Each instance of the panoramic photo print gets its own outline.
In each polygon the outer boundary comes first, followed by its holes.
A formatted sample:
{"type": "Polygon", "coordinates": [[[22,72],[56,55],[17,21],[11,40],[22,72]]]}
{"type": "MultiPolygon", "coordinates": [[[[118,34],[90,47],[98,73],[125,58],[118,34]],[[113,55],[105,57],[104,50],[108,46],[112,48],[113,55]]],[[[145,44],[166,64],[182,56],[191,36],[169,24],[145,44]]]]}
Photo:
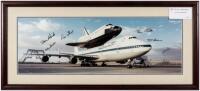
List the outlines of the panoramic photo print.
{"type": "Polygon", "coordinates": [[[182,75],[183,70],[182,67],[182,20],[174,19],[170,19],[167,17],[18,17],[17,21],[18,35],[17,33],[18,49],[18,69],[18,74],[46,74],[85,75],[112,75],[116,74],[121,75],[182,75]]]}

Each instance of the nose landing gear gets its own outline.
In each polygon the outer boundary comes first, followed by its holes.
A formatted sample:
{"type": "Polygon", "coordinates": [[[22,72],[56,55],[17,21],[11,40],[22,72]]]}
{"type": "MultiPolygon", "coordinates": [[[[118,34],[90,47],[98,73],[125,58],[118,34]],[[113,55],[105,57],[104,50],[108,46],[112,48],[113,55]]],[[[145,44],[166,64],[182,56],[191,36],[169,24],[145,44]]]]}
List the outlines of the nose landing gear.
{"type": "Polygon", "coordinates": [[[139,58],[133,59],[129,59],[128,62],[128,67],[126,68],[132,68],[133,66],[136,67],[150,67],[150,63],[147,58],[143,58],[141,57],[139,58]]]}
{"type": "Polygon", "coordinates": [[[132,62],[132,60],[130,59],[128,59],[128,64],[127,68],[132,68],[133,67],[132,62]]]}

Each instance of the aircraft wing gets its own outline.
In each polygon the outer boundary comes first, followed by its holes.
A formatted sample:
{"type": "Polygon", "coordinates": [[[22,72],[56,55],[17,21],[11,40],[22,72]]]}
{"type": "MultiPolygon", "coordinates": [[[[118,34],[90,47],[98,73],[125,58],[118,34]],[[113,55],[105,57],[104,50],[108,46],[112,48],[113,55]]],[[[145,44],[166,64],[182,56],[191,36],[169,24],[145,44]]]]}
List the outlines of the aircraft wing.
{"type": "Polygon", "coordinates": [[[74,56],[72,57],[76,57],[80,59],[87,59],[91,60],[98,59],[98,56],[96,55],[78,55],[66,53],[61,53],[61,54],[66,56],[64,57],[70,56],[68,57],[74,56]]]}
{"type": "Polygon", "coordinates": [[[94,55],[76,55],[73,57],[76,57],[80,59],[93,60],[98,59],[98,56],[94,55]]]}
{"type": "Polygon", "coordinates": [[[48,54],[29,54],[32,55],[37,55],[44,56],[48,56],[53,57],[51,56],[58,57],[66,57],[70,58],[71,57],[75,57],[80,59],[84,59],[91,60],[98,59],[98,56],[94,55],[77,55],[69,53],[64,53],[54,54],[50,54],[46,53],[48,54]]]}

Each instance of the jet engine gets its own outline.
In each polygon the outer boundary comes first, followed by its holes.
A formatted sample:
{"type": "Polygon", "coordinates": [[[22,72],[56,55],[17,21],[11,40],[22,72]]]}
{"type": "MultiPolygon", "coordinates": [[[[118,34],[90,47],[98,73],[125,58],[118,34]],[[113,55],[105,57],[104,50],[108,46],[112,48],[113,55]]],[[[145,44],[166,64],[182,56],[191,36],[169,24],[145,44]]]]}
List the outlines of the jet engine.
{"type": "Polygon", "coordinates": [[[70,61],[69,63],[74,64],[76,64],[78,61],[79,60],[75,57],[73,57],[70,61]]]}
{"type": "Polygon", "coordinates": [[[42,58],[42,62],[46,62],[49,61],[49,57],[47,56],[43,56],[42,58]]]}
{"type": "Polygon", "coordinates": [[[116,63],[124,64],[128,61],[127,60],[124,60],[120,61],[116,61],[116,63]]]}

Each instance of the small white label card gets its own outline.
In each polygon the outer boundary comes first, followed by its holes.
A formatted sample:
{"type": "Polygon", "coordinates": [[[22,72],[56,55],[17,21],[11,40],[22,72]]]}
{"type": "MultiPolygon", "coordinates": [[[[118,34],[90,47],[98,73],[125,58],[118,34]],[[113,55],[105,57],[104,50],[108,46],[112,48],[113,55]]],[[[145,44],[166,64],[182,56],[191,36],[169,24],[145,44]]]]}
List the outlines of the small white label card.
{"type": "Polygon", "coordinates": [[[190,7],[170,7],[169,10],[169,19],[192,19],[192,8],[190,7]]]}

